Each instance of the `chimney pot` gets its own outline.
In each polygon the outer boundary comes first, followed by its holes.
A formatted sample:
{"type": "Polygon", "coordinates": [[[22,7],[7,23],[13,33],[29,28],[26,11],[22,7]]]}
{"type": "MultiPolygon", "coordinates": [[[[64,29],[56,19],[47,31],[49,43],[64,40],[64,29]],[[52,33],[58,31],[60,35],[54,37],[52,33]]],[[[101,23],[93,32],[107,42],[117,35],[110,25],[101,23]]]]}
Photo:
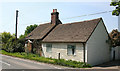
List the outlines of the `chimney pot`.
{"type": "Polygon", "coordinates": [[[58,11],[57,10],[57,9],[53,9],[53,13],[58,11]]]}

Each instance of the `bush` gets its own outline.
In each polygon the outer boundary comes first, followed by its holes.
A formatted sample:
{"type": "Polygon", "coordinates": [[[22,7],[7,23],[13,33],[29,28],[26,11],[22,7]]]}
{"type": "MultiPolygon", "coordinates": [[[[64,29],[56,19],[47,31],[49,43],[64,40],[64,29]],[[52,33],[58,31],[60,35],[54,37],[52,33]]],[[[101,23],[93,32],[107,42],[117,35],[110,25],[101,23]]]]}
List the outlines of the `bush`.
{"type": "Polygon", "coordinates": [[[15,41],[15,38],[10,38],[6,44],[3,50],[4,50],[8,52],[24,52],[24,46],[23,42],[19,40],[15,41]]]}

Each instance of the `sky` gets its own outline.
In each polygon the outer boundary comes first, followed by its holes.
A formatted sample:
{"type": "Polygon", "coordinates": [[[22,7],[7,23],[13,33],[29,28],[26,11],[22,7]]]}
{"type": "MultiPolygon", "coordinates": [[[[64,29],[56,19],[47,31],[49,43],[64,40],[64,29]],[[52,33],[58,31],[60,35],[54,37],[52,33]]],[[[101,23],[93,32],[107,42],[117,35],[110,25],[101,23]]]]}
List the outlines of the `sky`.
{"type": "Polygon", "coordinates": [[[85,1],[77,2],[77,0],[73,0],[75,1],[73,3],[72,0],[69,2],[51,2],[45,0],[38,2],[40,1],[34,0],[34,3],[33,0],[32,0],[24,2],[25,0],[24,1],[20,1],[16,2],[15,0],[11,0],[11,2],[4,0],[4,1],[2,0],[2,2],[0,2],[0,32],[5,32],[3,31],[10,32],[11,34],[15,33],[15,14],[16,10],[19,10],[18,19],[18,36],[21,36],[19,35],[24,34],[24,32],[27,26],[35,24],[43,24],[47,22],[50,22],[51,18],[51,13],[53,9],[57,9],[57,10],[59,13],[59,17],[63,24],[67,23],[76,22],[87,20],[99,18],[101,17],[103,20],[106,27],[108,31],[109,32],[110,32],[114,29],[118,28],[118,17],[114,16],[113,17],[111,12],[101,14],[93,15],[89,15],[87,14],[92,14],[107,11],[111,11],[115,8],[110,6],[110,1],[105,0],[107,1],[105,2],[100,0],[101,2],[94,2],[85,1]],[[77,16],[81,16],[83,15],[87,15],[89,16],[79,17],[75,17],[77,16]],[[44,2],[45,1],[47,2],[44,2]]]}
{"type": "Polygon", "coordinates": [[[1,2],[29,2],[27,1],[32,2],[107,2],[116,1],[120,1],[118,0],[1,0],[1,2]]]}

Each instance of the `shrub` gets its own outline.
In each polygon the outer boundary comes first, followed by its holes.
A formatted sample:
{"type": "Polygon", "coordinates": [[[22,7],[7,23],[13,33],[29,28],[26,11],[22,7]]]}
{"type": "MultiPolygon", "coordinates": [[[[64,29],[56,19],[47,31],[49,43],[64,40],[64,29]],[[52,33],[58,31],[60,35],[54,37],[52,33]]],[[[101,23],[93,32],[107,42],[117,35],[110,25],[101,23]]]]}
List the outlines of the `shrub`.
{"type": "Polygon", "coordinates": [[[4,48],[5,51],[10,52],[24,52],[24,46],[23,42],[19,40],[15,41],[15,40],[14,36],[13,38],[10,38],[6,44],[4,48]]]}

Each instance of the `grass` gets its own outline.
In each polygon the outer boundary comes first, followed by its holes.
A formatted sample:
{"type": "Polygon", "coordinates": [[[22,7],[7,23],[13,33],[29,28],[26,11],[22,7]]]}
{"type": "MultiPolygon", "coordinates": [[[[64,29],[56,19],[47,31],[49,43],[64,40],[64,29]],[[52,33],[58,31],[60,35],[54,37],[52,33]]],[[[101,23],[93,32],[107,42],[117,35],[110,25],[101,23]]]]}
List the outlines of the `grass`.
{"type": "Polygon", "coordinates": [[[27,59],[34,60],[40,62],[48,63],[58,65],[66,66],[76,68],[89,68],[92,66],[83,62],[79,62],[70,60],[59,59],[61,60],[51,58],[39,57],[39,55],[34,54],[30,53],[28,54],[24,52],[19,53],[19,52],[14,53],[10,53],[3,50],[0,50],[0,54],[3,54],[16,57],[27,59]]]}

